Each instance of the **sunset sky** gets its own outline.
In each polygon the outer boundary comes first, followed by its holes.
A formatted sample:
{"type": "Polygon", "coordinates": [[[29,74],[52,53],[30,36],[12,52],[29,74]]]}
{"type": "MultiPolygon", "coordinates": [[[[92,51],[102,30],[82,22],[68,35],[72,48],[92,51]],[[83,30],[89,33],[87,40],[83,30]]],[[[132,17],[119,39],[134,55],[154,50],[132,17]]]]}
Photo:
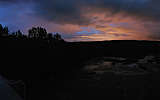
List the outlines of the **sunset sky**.
{"type": "Polygon", "coordinates": [[[26,34],[28,29],[34,26],[41,26],[45,28],[50,32],[60,32],[66,41],[91,41],[114,40],[159,40],[160,38],[160,0],[0,0],[0,23],[4,25],[8,26],[11,32],[20,29],[26,34]]]}

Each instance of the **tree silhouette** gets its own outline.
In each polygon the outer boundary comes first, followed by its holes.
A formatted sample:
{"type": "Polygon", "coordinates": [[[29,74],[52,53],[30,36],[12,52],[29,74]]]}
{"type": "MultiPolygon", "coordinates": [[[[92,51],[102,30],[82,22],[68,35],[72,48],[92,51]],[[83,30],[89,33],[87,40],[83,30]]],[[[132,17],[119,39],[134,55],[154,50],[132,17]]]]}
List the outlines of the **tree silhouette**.
{"type": "Polygon", "coordinates": [[[4,28],[0,23],[0,35],[1,37],[5,37],[8,36],[9,30],[7,29],[9,28],[5,26],[4,28]]]}
{"type": "Polygon", "coordinates": [[[47,36],[48,40],[52,40],[53,38],[53,34],[52,33],[48,33],[48,34],[47,36]]]}
{"type": "Polygon", "coordinates": [[[58,41],[62,41],[63,40],[60,34],[59,33],[55,33],[57,34],[54,34],[53,39],[58,41]]]}
{"type": "Polygon", "coordinates": [[[31,27],[33,28],[28,31],[29,32],[28,37],[31,38],[45,39],[47,36],[47,32],[45,28],[37,27],[31,27]]]}
{"type": "Polygon", "coordinates": [[[9,30],[7,29],[9,28],[5,26],[3,29],[3,35],[1,36],[8,36],[9,30]]]}
{"type": "Polygon", "coordinates": [[[12,32],[11,35],[12,36],[16,36],[16,32],[12,32]]]}
{"type": "Polygon", "coordinates": [[[41,39],[45,39],[47,36],[47,32],[45,28],[38,27],[38,30],[39,36],[41,39]]]}
{"type": "Polygon", "coordinates": [[[5,26],[4,28],[0,23],[0,37],[5,37],[5,39],[9,39],[18,41],[19,40],[42,40],[44,41],[39,41],[43,44],[42,45],[46,46],[44,45],[51,47],[58,46],[62,45],[65,41],[64,41],[59,33],[54,34],[54,35],[51,33],[47,33],[47,30],[45,28],[39,27],[32,27],[32,28],[28,30],[28,36],[25,35],[19,30],[15,32],[9,33],[8,27],[5,26]],[[46,44],[47,43],[49,44],[46,44]]]}
{"type": "Polygon", "coordinates": [[[21,31],[19,30],[15,33],[16,35],[16,37],[20,37],[20,39],[23,35],[21,31]]]}
{"type": "Polygon", "coordinates": [[[16,38],[16,32],[12,32],[9,36],[9,37],[14,38],[16,38]]]}
{"type": "Polygon", "coordinates": [[[28,36],[30,38],[35,38],[36,36],[36,28],[34,27],[31,28],[33,29],[29,29],[28,32],[29,33],[28,36]]]}
{"type": "Polygon", "coordinates": [[[2,35],[3,29],[3,27],[0,23],[0,32],[2,35]]]}

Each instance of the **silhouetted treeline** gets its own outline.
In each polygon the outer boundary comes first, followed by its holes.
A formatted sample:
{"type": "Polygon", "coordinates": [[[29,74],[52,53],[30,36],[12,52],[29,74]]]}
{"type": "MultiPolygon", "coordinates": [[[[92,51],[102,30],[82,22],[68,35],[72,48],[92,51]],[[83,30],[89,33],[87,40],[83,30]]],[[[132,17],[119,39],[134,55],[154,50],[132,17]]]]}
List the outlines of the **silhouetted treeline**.
{"type": "Polygon", "coordinates": [[[64,42],[64,40],[59,33],[54,34],[50,33],[48,33],[46,29],[41,27],[32,27],[32,28],[28,30],[28,34],[24,34],[20,31],[22,30],[19,30],[15,32],[10,33],[8,28],[7,26],[3,27],[0,23],[0,38],[14,39],[19,40],[48,40],[49,42],[52,41],[59,41],[64,42]]]}
{"type": "Polygon", "coordinates": [[[8,27],[5,26],[4,28],[0,23],[0,35],[1,37],[5,37],[8,36],[9,32],[8,27]]]}

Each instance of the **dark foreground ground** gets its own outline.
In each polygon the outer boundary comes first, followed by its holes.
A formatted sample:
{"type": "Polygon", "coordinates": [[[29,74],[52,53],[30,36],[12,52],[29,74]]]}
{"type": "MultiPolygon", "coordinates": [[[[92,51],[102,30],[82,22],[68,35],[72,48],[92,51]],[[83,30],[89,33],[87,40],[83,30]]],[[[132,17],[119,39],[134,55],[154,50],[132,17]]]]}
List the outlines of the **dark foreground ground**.
{"type": "Polygon", "coordinates": [[[159,68],[160,60],[159,58],[160,42],[142,41],[123,41],[87,42],[67,43],[47,44],[47,42],[41,41],[5,41],[1,40],[1,64],[0,74],[7,79],[12,83],[12,81],[21,81],[21,83],[17,85],[11,85],[20,96],[26,100],[92,100],[152,100],[160,98],[160,72],[159,68]]]}

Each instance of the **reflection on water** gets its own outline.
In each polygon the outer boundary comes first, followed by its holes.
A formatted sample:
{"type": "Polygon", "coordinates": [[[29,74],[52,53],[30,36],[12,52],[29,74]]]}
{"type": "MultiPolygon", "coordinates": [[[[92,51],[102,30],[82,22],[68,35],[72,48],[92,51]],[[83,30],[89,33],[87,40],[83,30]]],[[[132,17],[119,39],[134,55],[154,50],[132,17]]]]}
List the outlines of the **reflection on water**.
{"type": "Polygon", "coordinates": [[[58,93],[56,94],[61,98],[62,93],[65,95],[64,98],[58,100],[147,100],[152,100],[156,97],[160,96],[160,75],[159,71],[160,61],[160,57],[150,56],[145,56],[147,57],[139,58],[130,58],[110,57],[94,58],[87,62],[86,62],[84,67],[81,72],[77,75],[76,79],[65,83],[65,89],[58,93]]]}
{"type": "Polygon", "coordinates": [[[100,63],[93,65],[95,64],[91,65],[87,65],[85,68],[85,70],[92,71],[97,71],[100,70],[98,71],[102,70],[106,70],[107,68],[107,70],[112,68],[113,64],[114,63],[109,61],[105,61],[101,63],[100,63]]]}
{"type": "Polygon", "coordinates": [[[88,99],[90,99],[97,100],[94,98],[98,97],[101,100],[107,100],[105,99],[114,100],[145,100],[150,97],[153,98],[152,94],[150,94],[150,90],[152,93],[156,93],[155,88],[160,89],[160,86],[155,84],[155,83],[159,83],[158,79],[156,77],[160,76],[155,73],[159,71],[160,61],[159,57],[149,56],[147,56],[143,58],[133,58],[132,59],[128,58],[110,57],[96,58],[91,60],[87,62],[83,70],[83,73],[80,74],[79,80],[76,80],[78,81],[71,86],[75,88],[79,87],[82,94],[87,94],[88,99]]]}
{"type": "Polygon", "coordinates": [[[111,72],[115,74],[122,74],[126,75],[125,74],[129,75],[146,74],[147,72],[154,71],[159,71],[159,67],[157,66],[160,66],[159,60],[160,61],[159,57],[150,56],[146,56],[146,57],[139,59],[129,59],[125,58],[111,57],[104,57],[96,61],[94,60],[88,61],[91,63],[86,64],[85,68],[84,66],[84,71],[89,73],[102,74],[106,73],[107,72],[111,72]]]}

